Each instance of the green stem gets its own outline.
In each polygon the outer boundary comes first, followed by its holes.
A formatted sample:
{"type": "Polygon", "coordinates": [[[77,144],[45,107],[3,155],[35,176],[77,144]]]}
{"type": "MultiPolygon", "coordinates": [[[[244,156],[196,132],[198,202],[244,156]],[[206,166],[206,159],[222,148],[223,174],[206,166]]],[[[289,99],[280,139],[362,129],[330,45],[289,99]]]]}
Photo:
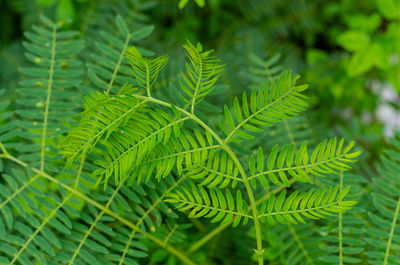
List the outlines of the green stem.
{"type": "Polygon", "coordinates": [[[189,254],[194,252],[198,250],[199,248],[205,244],[215,236],[230,226],[231,226],[232,223],[234,219],[232,219],[229,223],[222,225],[220,225],[216,228],[210,232],[200,240],[198,241],[189,248],[188,252],[189,254]]]}
{"type": "Polygon", "coordinates": [[[308,263],[309,264],[314,265],[314,263],[312,259],[310,258],[309,254],[303,244],[301,240],[297,234],[296,230],[294,229],[291,223],[287,223],[287,227],[288,226],[291,233],[297,243],[299,247],[306,259],[308,263]]]}
{"type": "MultiPolygon", "coordinates": [[[[338,216],[338,232],[339,250],[339,265],[343,265],[343,232],[342,217],[342,213],[339,213],[338,216]]],[[[339,193],[343,192],[342,191],[343,185],[343,171],[341,171],[340,174],[340,180],[339,193]]]]}
{"type": "Polygon", "coordinates": [[[147,62],[145,62],[146,72],[146,84],[147,96],[150,97],[151,97],[150,88],[150,72],[149,67],[147,62]]]}
{"type": "Polygon", "coordinates": [[[393,238],[395,234],[395,230],[397,222],[397,219],[399,215],[400,211],[400,197],[397,202],[396,208],[391,226],[391,228],[387,244],[386,248],[385,257],[383,265],[387,265],[388,263],[389,256],[392,242],[393,238]]]}
{"type": "Polygon", "coordinates": [[[40,154],[41,159],[40,170],[44,171],[45,157],[46,142],[47,134],[46,136],[47,131],[47,127],[49,110],[50,101],[53,83],[54,67],[55,63],[56,45],[56,37],[57,25],[54,25],[53,28],[52,34],[51,55],[49,71],[49,76],[47,90],[46,94],[45,113],[44,111],[43,129],[41,139],[41,156],[40,154]]]}
{"type": "Polygon", "coordinates": [[[200,68],[199,75],[196,85],[196,86],[193,97],[191,105],[191,114],[194,114],[194,109],[196,102],[196,98],[198,90],[200,87],[203,71],[201,56],[198,56],[200,68]]]}
{"type": "Polygon", "coordinates": [[[109,94],[117,75],[120,67],[122,63],[124,56],[129,44],[130,40],[132,36],[131,34],[128,34],[125,41],[124,45],[121,51],[120,56],[117,63],[107,87],[106,93],[109,94]]]}
{"type": "MultiPolygon", "coordinates": [[[[177,181],[154,202],[136,223],[136,226],[139,227],[143,221],[151,212],[164,198],[167,194],[171,192],[174,188],[178,186],[180,182],[187,178],[186,177],[182,177],[177,181]]],[[[122,265],[127,254],[132,241],[134,236],[136,232],[136,230],[132,230],[132,231],[126,244],[123,252],[120,259],[119,264],[120,265],[122,265]]]]}

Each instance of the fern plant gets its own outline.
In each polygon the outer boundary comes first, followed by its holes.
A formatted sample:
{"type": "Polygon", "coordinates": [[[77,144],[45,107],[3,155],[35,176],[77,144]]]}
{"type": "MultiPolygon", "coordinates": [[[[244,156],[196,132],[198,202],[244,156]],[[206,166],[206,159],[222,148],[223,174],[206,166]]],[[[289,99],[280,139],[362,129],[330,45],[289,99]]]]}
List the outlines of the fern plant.
{"type": "Polygon", "coordinates": [[[305,222],[304,218],[317,218],[349,209],[355,202],[342,200],[349,189],[338,192],[338,187],[299,194],[296,192],[286,197],[285,189],[276,199],[273,195],[258,208],[252,191],[258,181],[268,188],[272,185],[281,185],[290,186],[288,175],[302,182],[314,183],[308,175],[318,176],[349,169],[349,165],[360,152],[350,152],[353,143],[345,147],[343,139],[338,142],[336,138],[320,143],[309,156],[306,143],[295,153],[294,146],[284,146],[278,156],[278,146],[274,148],[267,161],[267,171],[264,167],[263,151],[259,148],[256,160],[253,154],[248,160],[248,165],[244,166],[229,145],[231,141],[240,142],[254,137],[252,133],[261,132],[262,128],[290,117],[301,111],[306,105],[302,91],[307,87],[296,85],[290,72],[286,72],[279,77],[253,91],[249,99],[245,92],[240,103],[237,97],[234,102],[233,117],[227,105],[224,109],[225,118],[220,124],[220,128],[226,135],[225,139],[196,115],[194,107],[208,95],[217,79],[222,67],[217,59],[210,55],[211,51],[203,51],[201,45],[194,46],[190,42],[184,46],[188,53],[186,70],[182,75],[181,88],[185,106],[181,107],[155,98],[150,95],[151,88],[164,61],[163,57],[148,59],[139,54],[138,50],[134,49],[127,55],[132,59],[133,73],[139,84],[147,90],[147,96],[136,94],[126,94],[123,88],[118,95],[98,94],[88,99],[84,118],[78,126],[74,128],[67,138],[64,153],[70,163],[83,157],[90,152],[96,152],[101,158],[95,161],[100,167],[94,174],[100,176],[99,181],[107,186],[110,181],[120,185],[126,181],[128,185],[134,182],[141,183],[148,181],[153,176],[159,181],[176,170],[177,174],[192,180],[188,187],[182,186],[168,194],[167,202],[175,204],[177,208],[183,211],[190,211],[188,218],[209,217],[214,222],[230,223],[233,219],[233,226],[248,222],[250,218],[254,223],[257,235],[257,252],[259,256],[259,264],[263,264],[260,224],[265,219],[272,223],[276,221],[284,223],[305,222]],[[229,187],[235,188],[240,181],[246,188],[246,196],[239,190],[233,195],[229,187]],[[192,121],[191,127],[185,126],[185,122],[192,121]]]}
{"type": "MultiPolygon", "coordinates": [[[[42,17],[43,27],[33,27],[34,33],[27,33],[27,57],[38,66],[21,69],[29,78],[21,82],[23,98],[18,102],[21,107],[12,114],[21,118],[17,123],[0,127],[1,167],[2,172],[0,216],[1,263],[10,264],[136,264],[147,255],[149,241],[180,259],[183,264],[197,264],[185,252],[171,243],[182,242],[182,231],[189,227],[185,221],[203,217],[222,225],[249,225],[254,227],[256,253],[258,264],[264,264],[264,251],[262,226],[280,223],[292,228],[299,223],[306,223],[349,210],[356,202],[345,198],[350,187],[309,188],[318,179],[350,169],[361,151],[352,151],[354,141],[346,146],[343,139],[332,138],[322,141],[311,149],[305,141],[297,148],[296,144],[275,145],[269,153],[260,146],[248,153],[239,152],[240,147],[263,137],[265,129],[300,114],[307,107],[306,85],[298,85],[299,76],[292,77],[292,71],[287,71],[254,88],[251,93],[245,92],[223,108],[223,115],[218,123],[209,123],[197,107],[211,94],[224,67],[211,51],[205,51],[201,44],[194,45],[188,41],[184,46],[188,56],[179,81],[180,98],[171,103],[158,96],[163,88],[156,86],[158,76],[168,61],[168,56],[148,57],[153,53],[137,46],[129,47],[133,41],[146,36],[152,29],[151,25],[131,31],[122,17],[117,16],[116,24],[125,42],[105,32],[100,33],[104,40],[96,45],[105,54],[92,56],[98,64],[87,63],[87,74],[93,85],[81,84],[82,64],[77,55],[83,46],[82,41],[73,39],[79,34],[69,31],[59,31],[63,25],[42,17]],[[294,190],[292,185],[296,182],[307,184],[307,191],[294,190]],[[80,108],[84,108],[78,116],[71,118],[80,108]],[[87,95],[82,102],[78,99],[81,94],[87,95]]],[[[2,117],[9,118],[8,110],[2,117]]]]}
{"type": "Polygon", "coordinates": [[[399,166],[399,149],[400,145],[398,133],[395,138],[391,140],[394,150],[387,150],[382,158],[382,164],[379,170],[381,177],[374,180],[372,197],[373,205],[368,213],[371,226],[366,230],[365,240],[369,246],[366,255],[370,264],[396,264],[400,262],[399,255],[399,223],[400,207],[399,180],[398,176],[399,166]]]}

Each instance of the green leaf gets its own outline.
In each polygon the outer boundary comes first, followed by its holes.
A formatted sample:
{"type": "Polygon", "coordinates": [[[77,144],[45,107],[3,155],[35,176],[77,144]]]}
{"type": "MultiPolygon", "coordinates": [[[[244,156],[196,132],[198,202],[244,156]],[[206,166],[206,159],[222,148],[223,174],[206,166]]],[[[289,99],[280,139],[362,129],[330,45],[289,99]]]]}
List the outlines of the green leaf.
{"type": "Polygon", "coordinates": [[[365,33],[360,31],[348,31],[341,34],[337,37],[337,41],[339,45],[340,45],[345,49],[349,51],[359,51],[365,48],[369,44],[370,40],[369,36],[365,33]]]}
{"type": "Polygon", "coordinates": [[[154,28],[154,26],[153,25],[149,25],[141,28],[140,29],[133,32],[132,33],[132,40],[140,40],[148,36],[153,32],[154,28]]]}
{"type": "Polygon", "coordinates": [[[393,0],[377,0],[376,3],[379,10],[384,17],[390,20],[395,19],[397,19],[399,16],[400,7],[399,9],[399,3],[393,0]]]}
{"type": "Polygon", "coordinates": [[[72,0],[61,0],[57,7],[56,12],[56,16],[58,21],[62,20],[73,21],[75,18],[75,8],[73,4],[72,0]]]}

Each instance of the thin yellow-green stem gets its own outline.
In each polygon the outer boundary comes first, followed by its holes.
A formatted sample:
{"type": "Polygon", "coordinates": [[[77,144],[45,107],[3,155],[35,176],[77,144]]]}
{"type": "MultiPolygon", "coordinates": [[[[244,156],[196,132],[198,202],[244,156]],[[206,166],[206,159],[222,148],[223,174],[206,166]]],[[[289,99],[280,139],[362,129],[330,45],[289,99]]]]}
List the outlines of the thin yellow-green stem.
{"type": "MultiPolygon", "coordinates": [[[[179,183],[185,179],[186,179],[186,177],[182,177],[171,186],[167,191],[163,193],[163,195],[158,198],[148,209],[141,217],[138,221],[137,220],[136,226],[139,227],[143,221],[151,212],[163,199],[164,197],[176,187],[180,184],[179,183]]],[[[134,236],[137,231],[133,229],[126,244],[123,252],[119,262],[119,265],[122,265],[126,256],[134,236]]]]}
{"type": "Polygon", "coordinates": [[[287,225],[292,235],[297,243],[299,247],[306,259],[308,264],[314,265],[314,263],[312,259],[310,257],[308,252],[304,246],[301,240],[297,234],[296,230],[294,229],[291,223],[287,223],[287,225]]]}
{"type": "MultiPolygon", "coordinates": [[[[19,250],[17,254],[15,254],[9,265],[11,265],[15,263],[20,257],[23,252],[28,246],[43,229],[45,226],[50,220],[66,202],[70,199],[73,194],[74,193],[69,193],[50,213],[41,223],[36,229],[29,237],[28,239],[22,246],[19,250]]],[[[85,156],[82,156],[81,162],[77,174],[74,186],[75,190],[79,181],[85,159],[85,156]]],[[[37,174],[22,186],[19,190],[20,191],[13,194],[17,194],[31,183],[38,177],[39,177],[39,174],[37,174]]],[[[0,206],[2,206],[14,197],[14,195],[9,197],[8,197],[6,201],[0,206]]]]}
{"type": "Polygon", "coordinates": [[[198,56],[200,68],[199,75],[196,85],[196,86],[193,97],[191,105],[191,114],[194,114],[194,109],[196,101],[196,98],[198,90],[200,87],[203,71],[202,64],[202,60],[200,55],[198,56]]]}
{"type": "MultiPolygon", "coordinates": [[[[339,265],[343,265],[343,232],[342,217],[342,213],[339,213],[338,216],[338,231],[339,255],[339,265]]],[[[341,171],[340,174],[340,178],[339,195],[342,191],[343,185],[343,171],[341,171]]]]}
{"type": "Polygon", "coordinates": [[[147,96],[150,97],[151,97],[150,88],[150,82],[149,78],[150,80],[149,66],[147,62],[145,60],[146,72],[146,84],[147,96]]]}
{"type": "Polygon", "coordinates": [[[34,239],[38,234],[44,227],[49,221],[65,203],[67,201],[68,201],[72,194],[71,192],[67,197],[64,198],[62,202],[57,205],[51,212],[42,222],[36,229],[29,237],[27,241],[26,241],[15,255],[9,264],[10,265],[14,264],[20,257],[23,252],[34,239]]]}
{"type": "Polygon", "coordinates": [[[391,228],[388,240],[387,242],[385,256],[383,265],[387,265],[391,248],[392,241],[395,234],[395,230],[397,222],[398,217],[400,212],[400,197],[397,202],[396,208],[391,226],[391,228]]]}
{"type": "Polygon", "coordinates": [[[167,243],[173,234],[176,230],[178,226],[177,223],[171,230],[168,234],[166,238],[164,239],[164,243],[167,244],[167,243]]]}
{"type": "Polygon", "coordinates": [[[284,119],[283,122],[285,129],[288,135],[289,139],[292,144],[296,144],[296,142],[293,135],[289,125],[286,119],[284,119]]]}
{"type": "Polygon", "coordinates": [[[347,155],[345,154],[340,154],[342,155],[332,158],[328,159],[324,161],[313,163],[308,164],[306,165],[296,166],[281,168],[265,171],[264,172],[255,174],[249,177],[249,181],[250,180],[259,176],[263,175],[267,175],[270,173],[274,173],[284,171],[303,169],[312,168],[316,166],[320,166],[326,164],[328,164],[341,158],[343,158],[347,155]]]}
{"type": "Polygon", "coordinates": [[[68,262],[68,265],[72,265],[74,262],[77,256],[79,255],[80,251],[85,243],[87,239],[93,230],[100,219],[104,214],[106,209],[108,209],[114,198],[117,194],[119,190],[123,184],[123,180],[117,187],[112,194],[108,200],[103,210],[99,213],[94,221],[91,225],[89,229],[87,230],[86,231],[78,246],[75,250],[74,253],[71,258],[68,262]]]}
{"type": "Polygon", "coordinates": [[[121,115],[103,128],[94,135],[91,135],[89,139],[87,139],[85,143],[79,148],[70,156],[69,161],[72,161],[77,155],[78,157],[79,152],[85,153],[85,151],[89,148],[90,144],[94,141],[110,128],[115,124],[132,112],[136,110],[141,105],[146,103],[148,101],[142,101],[137,104],[121,115]]]}
{"type": "Polygon", "coordinates": [[[126,51],[129,45],[130,40],[132,36],[131,34],[128,34],[125,41],[124,45],[121,51],[120,56],[117,63],[115,67],[111,78],[108,84],[107,88],[106,93],[109,94],[117,75],[120,67],[122,63],[126,51]]]}
{"type": "Polygon", "coordinates": [[[50,102],[52,90],[55,60],[56,50],[56,39],[57,25],[54,25],[53,28],[52,33],[51,52],[51,56],[49,70],[49,76],[47,89],[46,94],[45,110],[44,114],[43,127],[41,139],[41,151],[40,156],[41,160],[40,165],[40,170],[44,171],[45,158],[47,131],[47,127],[49,111],[50,102]]]}

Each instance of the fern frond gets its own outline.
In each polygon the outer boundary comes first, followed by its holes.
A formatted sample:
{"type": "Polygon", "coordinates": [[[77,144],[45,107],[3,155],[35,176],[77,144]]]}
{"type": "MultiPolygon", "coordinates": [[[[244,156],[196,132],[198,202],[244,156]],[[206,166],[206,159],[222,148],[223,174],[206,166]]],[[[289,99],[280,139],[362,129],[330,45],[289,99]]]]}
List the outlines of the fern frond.
{"type": "MultiPolygon", "coordinates": [[[[132,176],[129,183],[132,183],[135,179],[139,184],[144,176],[147,182],[148,181],[154,168],[144,171],[146,167],[141,167],[141,161],[158,145],[162,145],[180,135],[180,129],[187,117],[179,118],[176,119],[167,113],[160,110],[156,111],[148,110],[146,114],[136,114],[129,123],[124,126],[119,128],[120,130],[112,135],[110,139],[103,143],[106,147],[108,151],[104,156],[104,160],[97,160],[96,162],[101,168],[94,173],[100,177],[99,181],[106,183],[109,177],[113,174],[117,183],[133,172],[132,176]],[[172,132],[175,134],[173,138],[172,132]],[[137,165],[136,169],[133,165],[137,165]]],[[[165,178],[175,164],[170,162],[168,165],[163,164],[164,170],[160,169],[156,175],[156,179],[165,178]]],[[[183,136],[179,139],[185,139],[183,136]]]]}
{"type": "Polygon", "coordinates": [[[18,148],[25,153],[25,158],[35,162],[34,166],[40,163],[40,168],[49,171],[55,170],[45,161],[52,160],[56,152],[52,143],[57,140],[58,136],[67,131],[68,126],[62,121],[75,115],[79,106],[77,102],[81,95],[72,89],[81,82],[82,69],[81,62],[75,59],[83,48],[83,41],[75,39],[79,32],[61,30],[63,23],[54,23],[45,17],[40,17],[44,26],[32,26],[32,32],[26,32],[25,35],[28,40],[24,45],[27,51],[26,56],[35,66],[22,67],[21,71],[27,78],[19,83],[21,87],[17,92],[22,96],[17,102],[19,106],[15,113],[23,119],[19,124],[23,131],[18,134],[31,143],[20,143],[18,148]],[[40,153],[36,153],[39,148],[40,153]]]}
{"type": "MultiPolygon", "coordinates": [[[[12,121],[9,121],[10,117],[13,115],[13,111],[9,110],[10,101],[8,100],[4,100],[0,101],[0,142],[4,142],[8,141],[18,135],[18,126],[17,128],[18,123],[16,120],[12,121]]],[[[6,91],[4,89],[0,89],[0,96],[3,100],[5,97],[4,95],[6,91]]],[[[2,163],[0,159],[0,171],[2,171],[2,163]]]]}
{"type": "Polygon", "coordinates": [[[223,65],[220,65],[218,59],[211,55],[212,50],[204,51],[201,45],[199,43],[196,48],[195,46],[189,42],[184,46],[187,52],[187,56],[188,62],[186,62],[186,73],[182,73],[182,81],[180,81],[180,85],[186,96],[182,95],[184,99],[191,107],[191,112],[194,113],[194,106],[203,100],[205,96],[211,92],[223,69],[223,65]]]}
{"type": "Polygon", "coordinates": [[[233,139],[237,141],[241,139],[252,139],[255,137],[249,133],[263,132],[260,127],[270,126],[275,123],[293,116],[304,110],[307,105],[305,101],[306,97],[299,93],[306,89],[307,85],[296,86],[295,84],[299,76],[296,76],[292,82],[292,71],[287,71],[272,81],[268,81],[265,85],[260,86],[259,89],[253,89],[249,100],[245,91],[243,94],[241,107],[237,96],[234,101],[234,117],[226,105],[224,109],[225,117],[225,121],[220,120],[220,127],[227,136],[225,143],[233,139]]]}
{"type": "Polygon", "coordinates": [[[120,175],[131,175],[130,183],[134,180],[139,183],[144,180],[148,181],[151,175],[158,180],[165,178],[175,167],[179,176],[185,171],[188,176],[193,179],[198,179],[197,170],[205,167],[209,158],[214,154],[215,150],[219,149],[221,145],[213,145],[212,139],[210,135],[206,132],[206,139],[196,130],[194,135],[189,131],[184,129],[179,132],[180,124],[174,131],[174,133],[164,133],[178,123],[182,123],[188,118],[182,118],[172,121],[170,124],[134,143],[130,147],[120,151],[117,151],[118,155],[114,159],[110,156],[106,155],[106,163],[100,161],[99,164],[103,168],[94,173],[103,176],[109,176],[113,171],[120,175]],[[155,144],[142,155],[139,160],[134,154],[138,152],[137,147],[146,143],[151,143],[153,137],[160,138],[159,133],[161,133],[168,137],[165,141],[155,144]],[[128,157],[133,155],[135,159],[131,160],[127,160],[128,157]]]}
{"type": "MultiPolygon", "coordinates": [[[[128,49],[132,44],[133,41],[137,41],[142,39],[149,35],[153,30],[155,26],[144,26],[134,31],[130,31],[127,25],[122,17],[118,15],[115,19],[115,33],[101,30],[99,33],[101,40],[95,42],[96,51],[91,54],[93,62],[87,64],[88,68],[88,76],[95,87],[99,88],[107,93],[111,92],[115,85],[121,86],[127,83],[136,84],[135,80],[131,77],[131,73],[127,59],[125,55],[128,49]]],[[[95,92],[90,86],[81,86],[81,89],[85,91],[88,94],[95,92]]]]}
{"type": "MultiPolygon", "coordinates": [[[[166,205],[163,205],[164,201],[164,198],[173,190],[184,180],[185,180],[185,177],[181,177],[178,181],[173,181],[173,183],[168,189],[164,188],[162,193],[151,205],[146,207],[147,208],[146,212],[142,213],[141,212],[141,217],[139,219],[136,223],[136,226],[140,227],[144,221],[145,222],[152,223],[151,218],[149,218],[150,213],[151,214],[158,217],[157,218],[159,223],[161,221],[161,217],[160,213],[157,212],[156,208],[160,206],[166,210],[167,212],[169,208],[167,209],[166,205]]],[[[119,260],[119,264],[122,265],[129,254],[128,254],[135,235],[137,231],[136,230],[132,230],[130,234],[128,239],[125,244],[124,250],[123,250],[119,260]]],[[[150,229],[154,231],[154,225],[152,225],[150,229]]],[[[173,235],[171,234],[167,237],[169,238],[173,235]]],[[[167,240],[163,242],[167,242],[169,240],[167,240]]],[[[177,228],[176,226],[175,229],[177,228]]]]}
{"type": "Polygon", "coordinates": [[[281,185],[290,186],[288,179],[288,174],[300,182],[309,183],[314,183],[309,174],[319,177],[323,177],[329,174],[340,174],[338,173],[352,168],[347,164],[356,162],[355,158],[361,154],[361,151],[349,152],[354,145],[354,141],[345,147],[343,138],[337,144],[337,138],[332,138],[318,144],[310,156],[308,153],[307,142],[303,143],[296,153],[294,144],[284,146],[279,153],[279,148],[276,144],[268,157],[267,166],[268,171],[264,171],[265,166],[263,152],[261,148],[258,149],[257,158],[252,155],[249,161],[249,167],[251,175],[248,179],[258,178],[263,185],[268,189],[269,185],[267,178],[275,185],[281,185]]]}
{"type": "Polygon", "coordinates": [[[259,84],[271,79],[278,77],[282,70],[283,66],[276,63],[281,59],[281,55],[279,52],[266,60],[264,60],[252,52],[249,56],[250,64],[249,70],[248,77],[252,84],[259,84]]]}
{"type": "Polygon", "coordinates": [[[379,169],[380,177],[374,180],[373,193],[373,203],[375,210],[369,212],[369,218],[373,225],[367,229],[367,234],[365,240],[370,246],[370,250],[366,252],[370,264],[382,264],[386,265],[393,264],[397,264],[400,262],[399,253],[400,239],[399,235],[400,227],[400,180],[398,176],[400,169],[400,148],[399,133],[391,142],[396,149],[394,150],[388,150],[381,160],[382,165],[379,169]]]}
{"type": "Polygon", "coordinates": [[[323,237],[317,233],[318,229],[318,226],[310,222],[309,222],[305,224],[300,223],[296,225],[290,223],[284,224],[279,224],[272,226],[266,223],[263,227],[262,231],[263,233],[263,239],[266,243],[266,246],[264,254],[265,259],[279,262],[274,264],[297,265],[307,264],[308,265],[319,265],[318,258],[325,253],[318,247],[323,237]]]}
{"type": "Polygon", "coordinates": [[[194,168],[188,170],[187,174],[190,178],[202,180],[201,185],[207,185],[208,188],[212,188],[217,186],[220,188],[224,188],[232,183],[232,187],[235,188],[238,182],[244,182],[238,175],[238,169],[231,157],[227,156],[226,152],[222,151],[220,152],[217,150],[211,150],[204,165],[198,166],[194,168]]]}
{"type": "Polygon", "coordinates": [[[324,215],[331,215],[335,213],[339,213],[351,209],[352,206],[358,202],[354,201],[343,201],[343,199],[350,189],[350,185],[342,190],[342,191],[338,193],[339,189],[339,185],[334,188],[331,187],[327,190],[316,190],[318,191],[311,190],[306,193],[300,193],[296,191],[286,198],[286,190],[283,190],[277,197],[273,194],[266,200],[263,203],[258,214],[262,221],[267,220],[269,224],[273,225],[277,221],[284,224],[289,222],[290,223],[297,224],[297,222],[305,223],[304,217],[312,219],[317,219],[324,218],[324,215]]]}
{"type": "Polygon", "coordinates": [[[201,186],[196,187],[192,186],[191,191],[182,185],[180,192],[180,190],[170,194],[168,196],[167,202],[176,204],[176,208],[182,211],[186,211],[190,210],[189,218],[198,218],[202,217],[209,218],[213,218],[211,221],[212,223],[221,221],[221,224],[229,223],[234,217],[233,227],[237,226],[243,218],[243,224],[247,224],[248,220],[254,217],[248,214],[248,206],[246,202],[242,197],[240,190],[237,191],[236,196],[236,203],[231,192],[227,189],[225,190],[225,194],[219,189],[215,188],[207,190],[201,186]]]}
{"type": "Polygon", "coordinates": [[[67,159],[67,164],[68,166],[77,159],[84,153],[91,150],[103,136],[107,139],[118,127],[125,125],[134,114],[140,111],[141,108],[144,108],[146,101],[141,101],[132,96],[127,95],[109,97],[107,94],[102,94],[98,93],[96,96],[96,101],[101,101],[102,107],[91,109],[91,111],[85,113],[85,117],[78,126],[74,127],[64,142],[62,153],[67,159]]]}
{"type": "Polygon", "coordinates": [[[140,53],[135,47],[132,47],[127,50],[126,56],[128,59],[132,68],[132,72],[136,79],[139,85],[147,91],[147,96],[151,97],[150,90],[154,84],[160,71],[162,70],[168,61],[168,55],[163,55],[159,57],[152,59],[147,58],[143,57],[140,53]]]}
{"type": "Polygon", "coordinates": [[[347,197],[348,199],[357,201],[360,203],[344,214],[340,213],[336,217],[328,218],[328,224],[318,230],[324,240],[324,244],[320,244],[320,249],[325,253],[317,259],[328,264],[362,263],[362,259],[361,255],[365,250],[366,243],[363,239],[368,223],[366,219],[365,209],[369,204],[369,194],[366,193],[364,187],[360,185],[366,184],[367,180],[362,176],[348,173],[346,174],[341,173],[340,176],[334,176],[330,178],[323,179],[323,182],[327,182],[328,186],[332,183],[339,184],[339,193],[345,183],[347,185],[351,185],[351,191],[347,197]]]}

